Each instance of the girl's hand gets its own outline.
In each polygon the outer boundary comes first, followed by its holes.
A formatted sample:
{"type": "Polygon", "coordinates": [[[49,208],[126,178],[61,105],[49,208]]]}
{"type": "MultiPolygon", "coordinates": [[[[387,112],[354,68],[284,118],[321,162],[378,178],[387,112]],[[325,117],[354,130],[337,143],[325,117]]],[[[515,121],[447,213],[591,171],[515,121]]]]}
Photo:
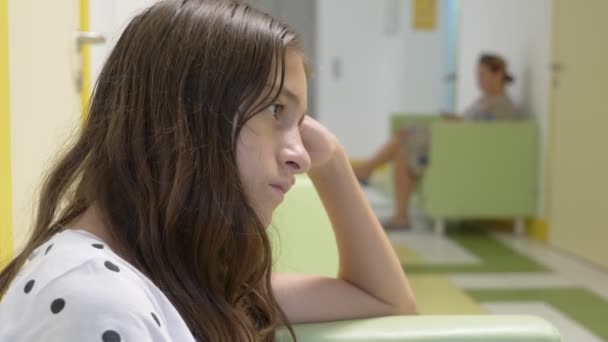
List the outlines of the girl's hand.
{"type": "Polygon", "coordinates": [[[340,145],[335,135],[313,118],[306,116],[301,127],[301,136],[303,144],[309,155],[311,160],[311,171],[331,160],[339,149],[340,145]]]}

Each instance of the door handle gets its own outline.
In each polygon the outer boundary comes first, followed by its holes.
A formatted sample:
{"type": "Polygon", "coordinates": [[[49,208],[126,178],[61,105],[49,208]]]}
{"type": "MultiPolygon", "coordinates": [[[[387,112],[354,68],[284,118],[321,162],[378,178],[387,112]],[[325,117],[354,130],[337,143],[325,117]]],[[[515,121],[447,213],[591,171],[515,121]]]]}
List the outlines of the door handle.
{"type": "Polygon", "coordinates": [[[105,43],[106,39],[101,33],[97,32],[76,31],[75,35],[75,39],[76,45],[78,49],[85,45],[96,45],[105,43]]]}
{"type": "Polygon", "coordinates": [[[82,92],[83,86],[83,59],[82,50],[83,46],[88,45],[98,45],[102,44],[106,42],[106,38],[101,32],[76,31],[74,34],[74,39],[76,47],[77,58],[76,73],[75,71],[74,81],[76,88],[79,93],[82,92]]]}
{"type": "Polygon", "coordinates": [[[552,63],[550,66],[551,71],[557,73],[561,72],[565,70],[565,67],[563,63],[552,63]]]}

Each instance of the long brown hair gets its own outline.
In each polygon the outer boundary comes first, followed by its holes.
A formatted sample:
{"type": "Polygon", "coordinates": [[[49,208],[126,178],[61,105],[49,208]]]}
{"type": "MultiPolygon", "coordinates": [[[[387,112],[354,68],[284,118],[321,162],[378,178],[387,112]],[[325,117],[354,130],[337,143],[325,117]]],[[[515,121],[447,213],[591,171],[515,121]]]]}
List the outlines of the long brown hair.
{"type": "Polygon", "coordinates": [[[156,4],[137,15],[127,26],[108,58],[98,78],[84,124],[77,138],[51,169],[43,185],[33,232],[24,248],[0,274],[0,297],[5,293],[17,273],[33,250],[42,244],[93,205],[102,213],[112,239],[118,242],[117,252],[154,281],[174,305],[194,335],[202,341],[272,341],[279,325],[290,326],[271,292],[271,252],[266,230],[247,197],[240,179],[236,159],[236,139],[246,121],[275,99],[283,86],[286,51],[291,48],[301,51],[297,35],[284,24],[240,1],[234,0],[168,0],[156,4]]]}

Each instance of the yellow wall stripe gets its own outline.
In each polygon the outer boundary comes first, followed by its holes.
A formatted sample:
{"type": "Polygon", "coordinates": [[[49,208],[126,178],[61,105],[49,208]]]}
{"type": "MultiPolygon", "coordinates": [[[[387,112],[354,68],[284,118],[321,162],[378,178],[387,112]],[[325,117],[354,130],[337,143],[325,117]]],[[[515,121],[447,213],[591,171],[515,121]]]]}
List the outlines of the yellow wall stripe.
{"type": "Polygon", "coordinates": [[[11,163],[10,109],[9,66],[9,47],[8,14],[8,0],[0,0],[0,269],[4,266],[7,261],[13,256],[12,208],[12,192],[11,163]]]}
{"type": "MultiPolygon", "coordinates": [[[[82,60],[82,79],[81,104],[83,117],[88,104],[91,88],[90,79],[90,62],[91,64],[90,48],[88,44],[84,44],[81,48],[82,60]]],[[[80,16],[79,25],[81,31],[86,32],[90,30],[90,7],[89,0],[80,0],[80,16]]]]}

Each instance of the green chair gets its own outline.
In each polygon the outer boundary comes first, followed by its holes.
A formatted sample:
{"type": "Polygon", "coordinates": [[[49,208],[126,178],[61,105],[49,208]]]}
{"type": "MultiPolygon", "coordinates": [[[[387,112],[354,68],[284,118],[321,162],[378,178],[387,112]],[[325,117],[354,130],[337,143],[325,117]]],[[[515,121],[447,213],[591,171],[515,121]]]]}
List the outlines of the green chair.
{"type": "Polygon", "coordinates": [[[539,162],[537,125],[533,121],[507,122],[448,122],[440,119],[436,116],[395,113],[391,116],[390,126],[391,132],[402,126],[415,125],[427,127],[430,133],[429,162],[417,190],[423,212],[434,220],[436,232],[444,232],[446,220],[475,219],[513,219],[515,223],[515,231],[519,234],[523,233],[525,219],[534,217],[536,213],[538,166],[539,162]]]}
{"type": "MultiPolygon", "coordinates": [[[[296,325],[294,328],[299,342],[341,342],[354,341],[377,342],[457,342],[516,342],[560,342],[559,334],[552,325],[540,318],[529,316],[476,315],[470,316],[399,316],[296,325]]],[[[310,179],[301,175],[292,189],[287,195],[284,203],[276,210],[273,223],[269,231],[273,248],[274,272],[296,272],[335,276],[338,269],[338,254],[330,222],[310,179]]],[[[278,332],[278,341],[291,341],[290,336],[284,329],[278,332]]]]}

